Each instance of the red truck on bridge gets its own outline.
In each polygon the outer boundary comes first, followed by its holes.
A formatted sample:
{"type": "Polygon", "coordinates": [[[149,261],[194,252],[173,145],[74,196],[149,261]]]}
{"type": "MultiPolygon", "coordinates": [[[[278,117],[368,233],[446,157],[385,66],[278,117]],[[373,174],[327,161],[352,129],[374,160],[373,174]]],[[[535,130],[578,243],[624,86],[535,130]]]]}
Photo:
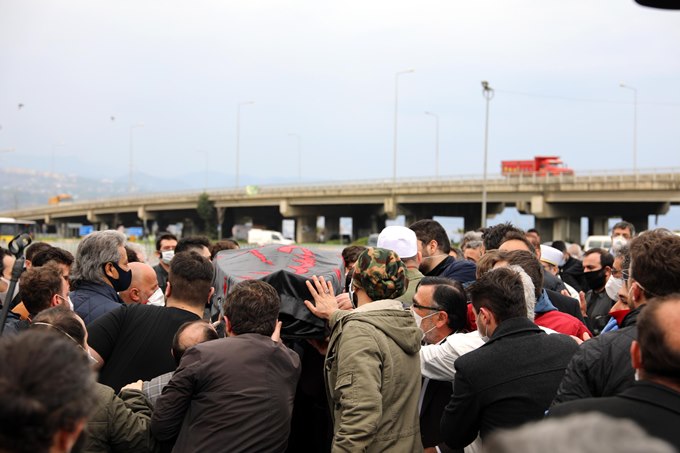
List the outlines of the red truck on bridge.
{"type": "Polygon", "coordinates": [[[537,156],[532,160],[510,160],[501,162],[502,175],[507,176],[532,175],[544,176],[551,175],[573,175],[574,171],[566,166],[558,156],[537,156]]]}

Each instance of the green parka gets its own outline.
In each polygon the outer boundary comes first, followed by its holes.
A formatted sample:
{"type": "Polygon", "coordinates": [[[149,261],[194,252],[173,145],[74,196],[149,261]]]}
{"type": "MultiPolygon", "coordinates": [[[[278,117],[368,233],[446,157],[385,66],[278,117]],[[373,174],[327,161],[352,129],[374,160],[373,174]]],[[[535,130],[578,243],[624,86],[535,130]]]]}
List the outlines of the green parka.
{"type": "Polygon", "coordinates": [[[332,330],[325,362],[327,393],[334,420],[333,452],[399,452],[410,453],[422,451],[419,423],[418,404],[421,382],[419,355],[422,333],[415,323],[413,316],[396,300],[381,300],[366,304],[353,311],[336,311],[328,322],[332,330]]]}

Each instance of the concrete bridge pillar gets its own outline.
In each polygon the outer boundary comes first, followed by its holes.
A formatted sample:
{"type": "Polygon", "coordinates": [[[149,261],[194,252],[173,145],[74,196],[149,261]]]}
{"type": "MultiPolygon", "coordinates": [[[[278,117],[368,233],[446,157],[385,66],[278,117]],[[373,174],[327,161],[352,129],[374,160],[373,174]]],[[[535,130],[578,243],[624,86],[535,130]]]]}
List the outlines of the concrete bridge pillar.
{"type": "Polygon", "coordinates": [[[476,213],[470,212],[466,213],[464,217],[464,231],[471,231],[481,227],[481,211],[476,213]]]}
{"type": "Polygon", "coordinates": [[[298,244],[305,243],[311,243],[316,242],[316,216],[299,216],[295,218],[296,241],[298,244]]]}
{"type": "Polygon", "coordinates": [[[352,236],[355,241],[357,238],[369,236],[372,233],[378,233],[384,229],[386,216],[382,216],[377,214],[369,214],[371,215],[359,216],[354,216],[352,224],[353,226],[353,232],[352,236]]]}
{"type": "Polygon", "coordinates": [[[574,217],[570,217],[566,218],[548,219],[535,218],[535,228],[538,230],[543,242],[548,241],[561,240],[580,243],[581,228],[580,225],[580,218],[574,217]]]}
{"type": "Polygon", "coordinates": [[[224,207],[216,207],[216,218],[217,236],[217,240],[221,240],[224,236],[223,235],[223,226],[225,218],[225,214],[226,208],[224,207]]]}
{"type": "Polygon", "coordinates": [[[324,216],[325,241],[328,241],[332,237],[337,236],[339,239],[340,231],[340,220],[339,216],[324,216]]]}
{"type": "Polygon", "coordinates": [[[588,235],[605,235],[609,234],[608,217],[604,216],[592,216],[588,218],[588,235]]]}
{"type": "Polygon", "coordinates": [[[647,230],[649,227],[649,219],[648,215],[643,215],[641,216],[633,216],[635,217],[627,216],[623,219],[627,221],[634,225],[637,233],[647,230]]]}

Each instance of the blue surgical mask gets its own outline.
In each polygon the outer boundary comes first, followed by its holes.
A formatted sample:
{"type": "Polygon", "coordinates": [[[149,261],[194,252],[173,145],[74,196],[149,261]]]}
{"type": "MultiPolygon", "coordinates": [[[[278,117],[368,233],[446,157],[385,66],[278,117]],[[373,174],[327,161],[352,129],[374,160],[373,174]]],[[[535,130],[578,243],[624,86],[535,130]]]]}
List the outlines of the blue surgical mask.
{"type": "Polygon", "coordinates": [[[174,256],[174,250],[169,250],[165,251],[161,251],[161,262],[169,265],[171,261],[174,256]]]}

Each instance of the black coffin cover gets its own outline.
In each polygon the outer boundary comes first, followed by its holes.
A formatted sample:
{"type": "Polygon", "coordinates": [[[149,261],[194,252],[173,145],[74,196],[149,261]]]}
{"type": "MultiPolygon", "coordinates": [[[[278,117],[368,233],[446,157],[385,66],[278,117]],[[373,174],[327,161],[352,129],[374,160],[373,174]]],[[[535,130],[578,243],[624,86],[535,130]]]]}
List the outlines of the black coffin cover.
{"type": "Polygon", "coordinates": [[[342,290],[341,278],[343,267],[341,253],[323,252],[294,245],[281,245],[276,244],[248,249],[225,250],[218,253],[214,261],[216,272],[216,300],[226,300],[226,296],[234,285],[244,280],[259,279],[271,284],[279,293],[281,300],[279,319],[283,322],[282,337],[287,339],[302,338],[323,338],[325,334],[325,321],[315,317],[306,307],[302,301],[312,299],[305,282],[313,276],[321,276],[331,281],[336,294],[342,290]]]}

